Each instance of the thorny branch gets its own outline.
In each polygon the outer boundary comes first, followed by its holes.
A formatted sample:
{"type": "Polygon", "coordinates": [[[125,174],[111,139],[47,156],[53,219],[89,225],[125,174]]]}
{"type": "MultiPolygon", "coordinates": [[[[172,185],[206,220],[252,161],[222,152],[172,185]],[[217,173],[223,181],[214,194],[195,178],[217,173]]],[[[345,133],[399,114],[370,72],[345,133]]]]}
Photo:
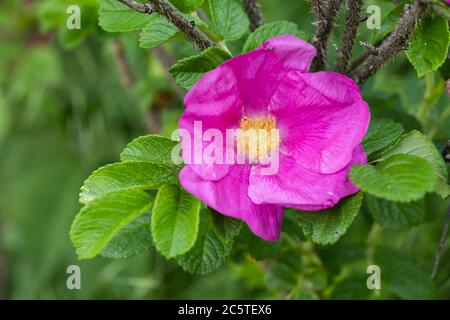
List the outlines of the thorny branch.
{"type": "Polygon", "coordinates": [[[348,71],[348,65],[351,58],[352,54],[353,47],[359,24],[361,23],[361,19],[360,14],[363,3],[363,0],[347,0],[347,14],[344,29],[343,37],[341,47],[338,53],[336,71],[345,75],[348,71]]]}
{"type": "Polygon", "coordinates": [[[430,5],[422,0],[417,0],[412,4],[406,4],[404,8],[402,16],[393,32],[383,41],[377,49],[378,54],[376,55],[371,54],[362,65],[355,73],[353,78],[357,83],[361,83],[371,76],[381,67],[392,58],[407,48],[409,38],[416,27],[419,21],[425,14],[429,6],[430,5]]]}
{"type": "Polygon", "coordinates": [[[263,20],[261,8],[260,4],[255,0],[243,0],[244,5],[245,9],[246,12],[250,22],[250,30],[253,31],[261,25],[262,25],[263,20]]]}
{"type": "Polygon", "coordinates": [[[201,50],[205,49],[213,45],[212,44],[211,40],[197,27],[193,21],[188,21],[180,11],[179,11],[168,2],[164,0],[150,0],[150,3],[144,4],[140,4],[132,0],[118,0],[134,10],[142,13],[149,14],[155,12],[163,16],[172,23],[191,41],[201,50]]]}
{"type": "Polygon", "coordinates": [[[313,43],[317,50],[317,54],[314,61],[314,70],[321,70],[325,68],[327,61],[327,44],[337,16],[340,7],[343,0],[328,0],[328,5],[324,10],[319,0],[311,0],[311,5],[314,12],[315,12],[317,21],[315,22],[316,26],[316,34],[314,38],[313,43]]]}

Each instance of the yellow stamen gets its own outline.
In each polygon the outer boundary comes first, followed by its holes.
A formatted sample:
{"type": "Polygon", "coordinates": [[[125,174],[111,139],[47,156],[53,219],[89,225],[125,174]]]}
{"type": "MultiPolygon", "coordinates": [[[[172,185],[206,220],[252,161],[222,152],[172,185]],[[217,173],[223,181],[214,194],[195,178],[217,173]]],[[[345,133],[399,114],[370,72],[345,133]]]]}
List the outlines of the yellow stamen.
{"type": "Polygon", "coordinates": [[[237,135],[237,147],[240,154],[245,156],[252,163],[257,163],[262,161],[271,155],[275,151],[279,149],[280,139],[279,131],[276,126],[276,119],[271,116],[251,118],[244,116],[240,122],[240,129],[237,135]]]}

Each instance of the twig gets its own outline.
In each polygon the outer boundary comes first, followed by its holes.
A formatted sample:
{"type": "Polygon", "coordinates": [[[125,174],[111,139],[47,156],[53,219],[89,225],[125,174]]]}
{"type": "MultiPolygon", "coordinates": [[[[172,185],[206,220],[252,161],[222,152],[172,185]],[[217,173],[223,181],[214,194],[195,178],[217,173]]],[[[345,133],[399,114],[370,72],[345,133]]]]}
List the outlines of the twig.
{"type": "Polygon", "coordinates": [[[341,47],[338,53],[336,71],[340,73],[346,74],[348,71],[348,64],[351,58],[355,38],[357,33],[358,27],[361,22],[360,12],[362,7],[363,1],[361,0],[347,0],[347,14],[344,28],[344,32],[341,47]]]}
{"type": "Polygon", "coordinates": [[[429,5],[422,0],[417,0],[412,4],[406,4],[402,16],[393,32],[386,38],[378,48],[378,55],[370,55],[362,65],[356,72],[353,79],[358,83],[361,83],[371,76],[381,67],[392,58],[407,48],[408,41],[412,33],[415,29],[419,21],[425,14],[429,5]]]}
{"type": "MultiPolygon", "coordinates": [[[[357,59],[351,64],[349,71],[353,71],[357,69],[361,64],[367,60],[367,59],[374,51],[367,50],[357,59]]],[[[389,33],[386,37],[379,41],[374,44],[376,45],[371,45],[372,48],[378,48],[382,43],[389,35],[389,33]]],[[[367,44],[367,42],[361,42],[360,42],[361,46],[362,44],[367,44]]],[[[379,52],[377,51],[376,51],[377,53],[379,52]]]]}
{"type": "Polygon", "coordinates": [[[209,47],[213,44],[209,38],[195,25],[194,21],[189,21],[183,16],[184,15],[168,2],[165,0],[150,0],[151,4],[140,4],[130,0],[118,0],[133,9],[139,12],[144,13],[150,13],[155,12],[163,16],[169,21],[173,24],[191,41],[201,50],[203,50],[209,47]]]}
{"type": "Polygon", "coordinates": [[[316,34],[314,38],[313,43],[317,50],[317,54],[314,61],[314,69],[319,70],[323,69],[326,65],[327,61],[327,44],[338,13],[340,7],[343,0],[328,0],[328,4],[326,9],[323,11],[319,0],[311,0],[312,8],[316,13],[316,17],[320,19],[314,23],[317,25],[316,34]]]}
{"type": "Polygon", "coordinates": [[[244,5],[245,9],[246,12],[250,22],[250,30],[253,31],[261,25],[262,25],[263,20],[261,8],[260,4],[255,0],[243,0],[244,5]]]}
{"type": "Polygon", "coordinates": [[[128,6],[134,10],[140,12],[140,13],[151,14],[153,11],[153,6],[150,4],[142,4],[132,0],[119,0],[119,1],[128,6]]]}
{"type": "Polygon", "coordinates": [[[435,258],[433,269],[431,276],[431,279],[435,279],[435,278],[437,274],[443,249],[444,247],[448,232],[450,220],[450,206],[449,206],[447,215],[445,220],[444,227],[436,253],[435,258]]]}
{"type": "Polygon", "coordinates": [[[372,55],[373,55],[377,56],[379,53],[379,51],[377,47],[372,45],[371,44],[366,42],[360,41],[360,45],[364,48],[372,55]]]}

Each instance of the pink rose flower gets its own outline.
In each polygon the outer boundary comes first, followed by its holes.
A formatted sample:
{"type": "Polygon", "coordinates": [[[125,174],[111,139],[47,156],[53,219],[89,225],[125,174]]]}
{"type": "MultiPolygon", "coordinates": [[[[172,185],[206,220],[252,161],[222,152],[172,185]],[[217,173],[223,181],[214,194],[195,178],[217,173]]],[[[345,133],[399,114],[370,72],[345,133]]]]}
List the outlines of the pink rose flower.
{"type": "MultiPolygon", "coordinates": [[[[305,41],[290,35],[285,35],[270,39],[254,51],[234,57],[203,76],[187,94],[184,101],[185,111],[180,120],[179,127],[188,131],[194,135],[194,122],[201,121],[203,130],[214,128],[225,134],[226,129],[241,129],[243,133],[238,136],[244,146],[253,141],[246,136],[247,129],[252,128],[267,130],[276,128],[280,135],[269,141],[257,141],[269,146],[269,152],[279,151],[279,168],[275,175],[265,175],[261,173],[268,164],[252,160],[245,164],[186,164],[180,173],[180,182],[185,189],[222,214],[244,221],[255,235],[267,240],[277,240],[279,236],[285,207],[314,211],[332,207],[342,198],[355,193],[359,190],[347,177],[352,164],[363,164],[367,162],[361,143],[368,127],[370,116],[368,106],[362,99],[358,86],[349,77],[331,72],[308,72],[317,49],[305,41]]],[[[188,151],[186,143],[194,144],[193,137],[190,142],[182,138],[183,158],[188,151]]],[[[203,140],[197,153],[204,151],[207,145],[203,140]]],[[[256,150],[256,156],[266,155],[267,151],[256,150]]],[[[237,154],[241,151],[238,147],[230,152],[237,154]]],[[[224,146],[223,153],[231,151],[224,146]]]]}

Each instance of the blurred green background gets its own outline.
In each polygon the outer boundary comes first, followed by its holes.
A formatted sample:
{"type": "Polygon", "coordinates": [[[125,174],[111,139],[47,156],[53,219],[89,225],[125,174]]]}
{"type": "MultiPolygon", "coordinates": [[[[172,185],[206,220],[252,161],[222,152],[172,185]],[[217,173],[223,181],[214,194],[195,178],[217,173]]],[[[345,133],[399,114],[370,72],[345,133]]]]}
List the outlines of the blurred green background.
{"type": "MultiPolygon", "coordinates": [[[[79,208],[78,194],[81,184],[91,171],[104,164],[118,160],[119,153],[132,138],[152,131],[170,135],[182,111],[182,90],[176,87],[166,70],[176,59],[193,53],[194,49],[189,43],[177,41],[151,51],[139,48],[136,33],[107,34],[97,26],[97,0],[9,0],[0,3],[0,198],[0,299],[64,299],[123,298],[127,299],[222,298],[278,298],[287,297],[279,291],[280,271],[272,265],[239,255],[209,276],[195,276],[184,273],[175,263],[166,261],[154,251],[148,251],[128,260],[116,261],[99,258],[92,261],[78,261],[68,236],[69,227],[79,208]],[[72,35],[65,27],[66,9],[69,4],[82,5],[82,30],[72,35]],[[66,267],[74,264],[81,266],[82,289],[70,291],[66,286],[66,267]]],[[[371,241],[389,243],[413,258],[415,263],[427,273],[431,272],[432,261],[442,228],[447,203],[430,194],[426,199],[427,213],[425,223],[408,231],[394,232],[378,229],[369,233],[362,215],[348,235],[334,247],[319,249],[318,254],[306,244],[305,257],[322,258],[321,269],[312,271],[324,284],[320,287],[324,296],[334,298],[368,298],[355,279],[366,279],[364,252],[371,241]]],[[[417,128],[428,134],[441,148],[450,135],[450,103],[443,84],[448,75],[436,73],[419,80],[405,58],[401,55],[363,86],[363,93],[374,115],[392,118],[403,124],[406,130],[417,128]]],[[[298,24],[301,30],[312,33],[312,18],[307,1],[261,0],[265,21],[289,20],[298,24]]],[[[447,243],[434,297],[450,299],[450,251],[447,243]]],[[[363,27],[358,39],[368,41],[377,35],[363,27]]],[[[391,1],[381,1],[383,15],[393,7],[391,1]]],[[[340,36],[337,31],[330,47],[331,54],[340,36]]],[[[243,42],[228,44],[236,53],[243,42]]],[[[396,294],[380,293],[379,298],[395,298],[396,294]]],[[[363,50],[357,47],[355,57],[363,50]]]]}

